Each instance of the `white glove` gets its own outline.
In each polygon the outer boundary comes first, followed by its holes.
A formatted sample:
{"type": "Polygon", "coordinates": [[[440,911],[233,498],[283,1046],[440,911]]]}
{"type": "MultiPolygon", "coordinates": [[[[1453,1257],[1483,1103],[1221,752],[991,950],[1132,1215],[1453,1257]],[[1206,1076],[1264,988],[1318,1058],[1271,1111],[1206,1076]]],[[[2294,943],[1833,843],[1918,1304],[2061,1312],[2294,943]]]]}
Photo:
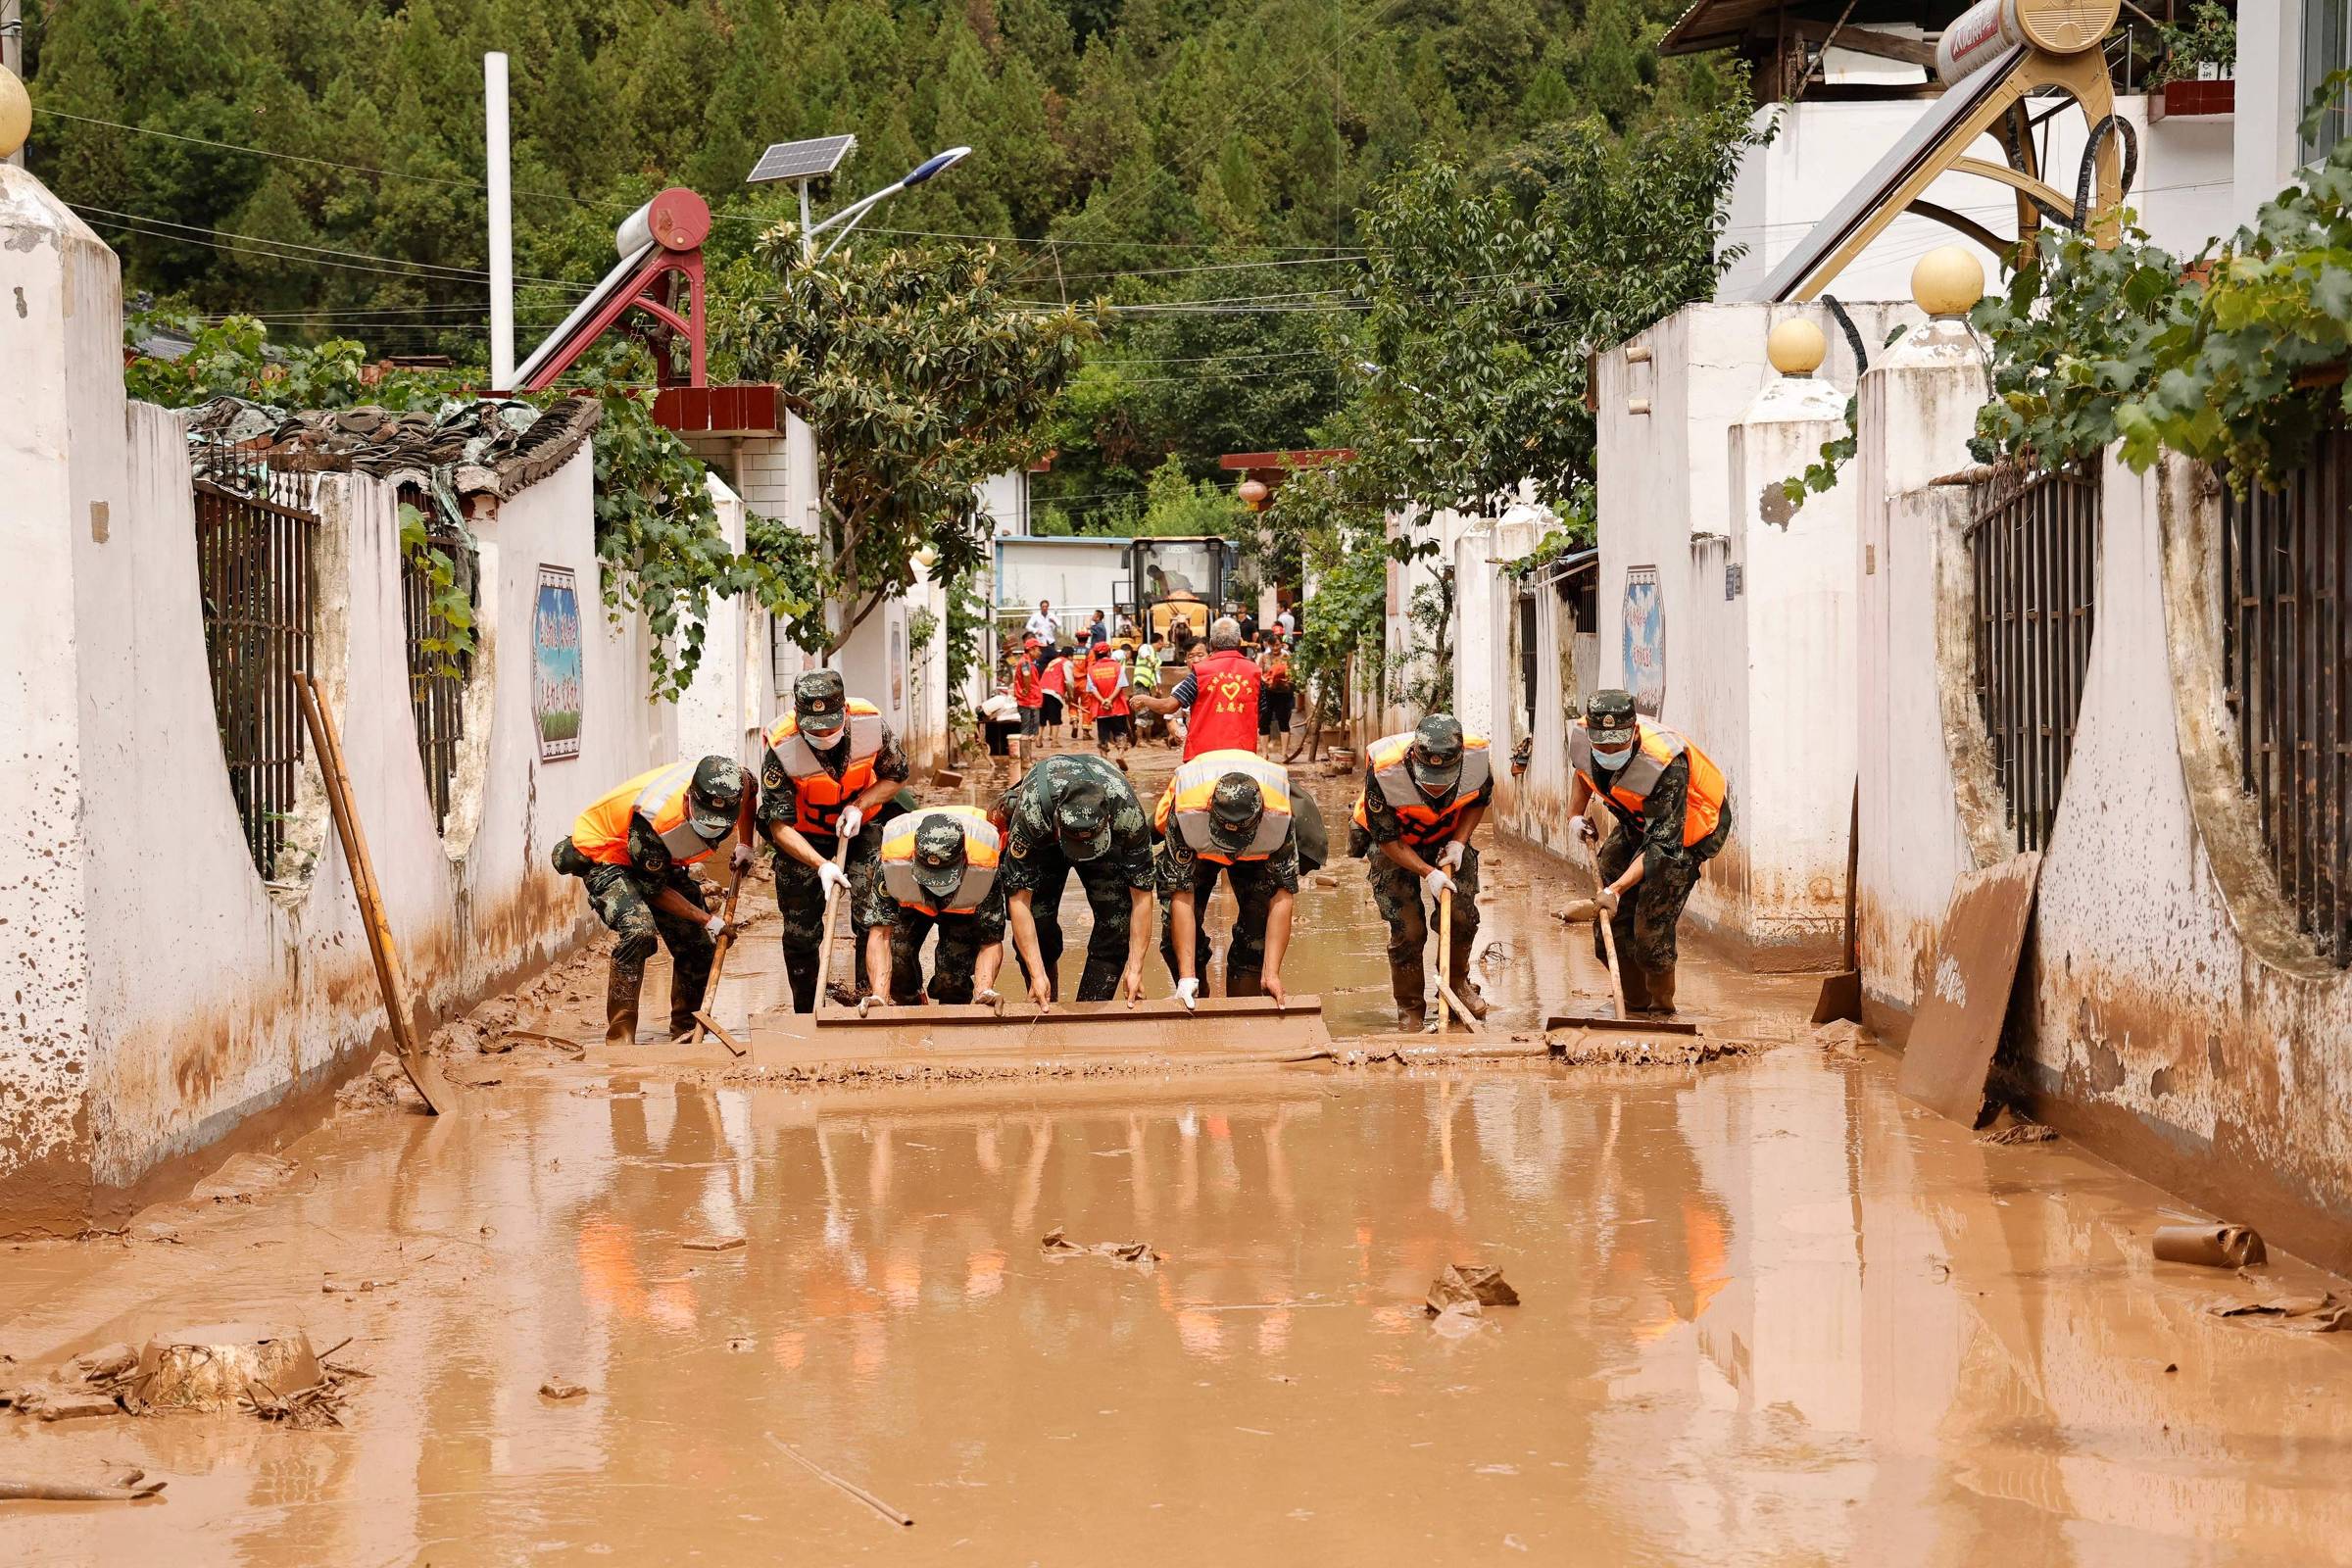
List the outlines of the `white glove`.
{"type": "Polygon", "coordinates": [[[730,856],[730,869],[739,875],[752,867],[756,858],[754,850],[750,845],[738,843],[730,856]]]}
{"type": "Polygon", "coordinates": [[[1598,831],[1595,825],[1589,816],[1580,815],[1573,819],[1573,831],[1576,838],[1582,843],[1597,843],[1598,831]]]}
{"type": "Polygon", "coordinates": [[[1450,840],[1442,847],[1437,863],[1448,872],[1458,871],[1464,859],[1466,846],[1463,842],[1450,840]]]}
{"type": "Polygon", "coordinates": [[[864,819],[860,808],[854,803],[844,808],[837,820],[837,831],[841,838],[857,838],[863,824],[864,819]]]}
{"type": "Polygon", "coordinates": [[[835,891],[846,891],[849,886],[849,878],[841,866],[830,860],[820,862],[818,870],[821,888],[829,894],[835,891]]]}
{"type": "Polygon", "coordinates": [[[713,914],[706,922],[705,927],[706,933],[714,940],[723,934],[726,928],[726,922],[723,915],[713,914]]]}
{"type": "Polygon", "coordinates": [[[1453,879],[1447,870],[1441,866],[1432,869],[1422,878],[1423,886],[1429,897],[1436,899],[1454,888],[1453,879]]]}
{"type": "Polygon", "coordinates": [[[1197,977],[1188,977],[1176,981],[1174,997],[1190,1011],[1197,1010],[1197,1004],[1200,983],[1197,977]]]}

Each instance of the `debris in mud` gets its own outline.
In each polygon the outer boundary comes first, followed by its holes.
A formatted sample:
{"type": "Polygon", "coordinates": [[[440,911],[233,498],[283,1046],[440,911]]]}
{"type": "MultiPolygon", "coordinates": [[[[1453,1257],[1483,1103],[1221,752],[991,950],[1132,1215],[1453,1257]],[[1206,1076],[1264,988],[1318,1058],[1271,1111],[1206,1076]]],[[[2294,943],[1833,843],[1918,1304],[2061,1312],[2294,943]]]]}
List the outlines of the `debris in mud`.
{"type": "Polygon", "coordinates": [[[687,1238],[680,1245],[688,1250],[710,1252],[721,1252],[744,1248],[747,1244],[746,1238],[740,1235],[722,1237],[710,1236],[687,1238]]]}
{"type": "Polygon", "coordinates": [[[1977,1134],[1977,1142],[1984,1145],[2011,1147],[2052,1142],[2058,1138],[2056,1130],[2023,1116],[2004,1106],[1987,1127],[1977,1134]]]}
{"type": "Polygon", "coordinates": [[[912,1517],[898,1509],[865,1488],[821,1466],[771,1433],[764,1434],[767,1441],[795,1462],[820,1479],[869,1507],[885,1518],[902,1527],[910,1527],[915,1523],[912,1517]]]}
{"type": "Polygon", "coordinates": [[[756,1348],[756,1341],[751,1336],[734,1336],[727,1341],[727,1348],[731,1353],[748,1353],[756,1348]]]}
{"type": "Polygon", "coordinates": [[[541,1045],[560,1052],[574,1060],[584,1058],[586,1049],[584,1045],[568,1038],[531,1029],[510,1027],[494,1036],[485,1038],[477,1045],[478,1052],[485,1054],[503,1054],[513,1052],[517,1044],[526,1043],[541,1045]]]}
{"type": "Polygon", "coordinates": [[[1601,1027],[1588,1030],[1554,1032],[1549,1038],[1553,1057],[1570,1065],[1694,1065],[1727,1058],[1744,1057],[1770,1049],[1770,1044],[1741,1039],[1719,1039],[1703,1036],[1645,1036],[1611,1034],[1601,1027]]]}
{"type": "Polygon", "coordinates": [[[119,1416],[125,1413],[122,1403],[111,1396],[102,1398],[86,1395],[69,1395],[56,1397],[45,1397],[32,1411],[40,1421],[47,1423],[79,1418],[119,1416]]]}
{"type": "Polygon", "coordinates": [[[1476,1301],[1460,1301],[1452,1304],[1433,1316],[1431,1325],[1434,1331],[1446,1338],[1463,1338],[1489,1326],[1484,1317],[1482,1307],[1476,1301]]]}
{"type": "Polygon", "coordinates": [[[148,1481],[143,1471],[131,1469],[114,1483],[107,1485],[38,1481],[20,1478],[0,1477],[0,1501],[26,1500],[75,1501],[138,1500],[156,1496],[168,1484],[163,1480],[148,1481]]]}
{"type": "Polygon", "coordinates": [[[1473,1263],[1447,1266],[1433,1282],[1425,1298],[1425,1309],[1430,1316],[1437,1317],[1455,1307],[1466,1304],[1476,1306],[1518,1305],[1521,1298],[1504,1278],[1498,1267],[1473,1263]]]}
{"type": "Polygon", "coordinates": [[[2292,1296],[2264,1300],[2245,1300],[2221,1303],[2208,1308],[2210,1315],[2291,1332],[2308,1333],[2352,1332],[2352,1301],[2344,1301],[2330,1292],[2316,1296],[2292,1296]]]}
{"type": "Polygon", "coordinates": [[[1859,1055],[1865,1047],[1876,1044],[1876,1039],[1866,1027],[1852,1019],[1837,1019],[1816,1028],[1813,1033],[1814,1042],[1826,1051],[1848,1056],[1859,1055]]]}
{"type": "Polygon", "coordinates": [[[1337,888],[1339,884],[1339,880],[1336,874],[1326,871],[1319,871],[1312,874],[1312,881],[1315,886],[1328,889],[1337,888]]]}
{"type": "Polygon", "coordinates": [[[1063,1228],[1056,1226],[1041,1239],[1041,1248],[1051,1256],[1098,1255],[1149,1269],[1165,1257],[1142,1241],[1118,1243],[1076,1244],[1067,1239],[1063,1228]]]}
{"type": "Polygon", "coordinates": [[[331,1357],[348,1340],[320,1354],[315,1354],[303,1330],[246,1323],[182,1328],[152,1338],[116,1384],[122,1405],[136,1415],[162,1410],[219,1411],[235,1408],[299,1429],[340,1426],[341,1384],[366,1373],[332,1364],[331,1357]]]}
{"type": "Polygon", "coordinates": [[[242,1153],[232,1157],[190,1194],[190,1201],[249,1202],[255,1195],[279,1186],[291,1178],[299,1167],[295,1161],[262,1153],[242,1153]]]}
{"type": "Polygon", "coordinates": [[[543,1397],[560,1401],[573,1399],[585,1396],[589,1391],[583,1386],[564,1380],[551,1378],[541,1385],[538,1392],[543,1397]]]}
{"type": "Polygon", "coordinates": [[[2250,1227],[2230,1225],[2177,1225],[2157,1228],[2151,1240],[2153,1254],[2161,1260],[2214,1267],[2239,1268],[2265,1264],[2268,1251],[2260,1235],[2250,1227]]]}
{"type": "Polygon", "coordinates": [[[335,1096],[337,1107],[345,1110],[391,1109],[422,1104],[421,1098],[408,1081],[406,1071],[393,1054],[386,1052],[378,1054],[366,1072],[343,1086],[335,1096]]]}

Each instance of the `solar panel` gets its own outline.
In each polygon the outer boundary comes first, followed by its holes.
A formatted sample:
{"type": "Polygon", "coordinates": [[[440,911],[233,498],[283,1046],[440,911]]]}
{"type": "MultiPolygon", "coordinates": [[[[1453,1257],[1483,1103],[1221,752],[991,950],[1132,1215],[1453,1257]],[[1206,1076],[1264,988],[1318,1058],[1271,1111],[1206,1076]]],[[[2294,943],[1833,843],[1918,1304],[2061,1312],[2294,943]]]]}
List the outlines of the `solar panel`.
{"type": "Polygon", "coordinates": [[[856,136],[844,134],[770,145],[747,177],[746,184],[779,180],[804,180],[831,174],[856,147],[856,136]]]}

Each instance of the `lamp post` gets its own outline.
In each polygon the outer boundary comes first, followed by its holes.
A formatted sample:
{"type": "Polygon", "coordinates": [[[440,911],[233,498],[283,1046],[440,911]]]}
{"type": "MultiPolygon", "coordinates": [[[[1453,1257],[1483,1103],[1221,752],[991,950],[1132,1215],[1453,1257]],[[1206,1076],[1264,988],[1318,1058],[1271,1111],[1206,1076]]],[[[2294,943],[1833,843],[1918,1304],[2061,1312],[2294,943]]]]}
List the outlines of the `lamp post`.
{"type": "Polygon", "coordinates": [[[926,182],[970,154],[970,146],[956,146],[934,155],[897,181],[870,194],[812,225],[804,222],[802,235],[805,260],[820,260],[833,252],[871,209],[890,197],[926,182]],[[821,253],[815,250],[816,235],[839,224],[840,228],[821,253]]]}

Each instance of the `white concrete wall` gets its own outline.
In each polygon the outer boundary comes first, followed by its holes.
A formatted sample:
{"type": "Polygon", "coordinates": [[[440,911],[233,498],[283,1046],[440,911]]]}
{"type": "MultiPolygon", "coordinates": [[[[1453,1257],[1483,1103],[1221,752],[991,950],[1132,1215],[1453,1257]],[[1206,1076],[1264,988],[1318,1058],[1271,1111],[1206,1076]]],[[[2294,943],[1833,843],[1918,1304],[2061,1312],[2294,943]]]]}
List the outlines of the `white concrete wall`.
{"type": "Polygon", "coordinates": [[[2299,160],[2299,126],[2304,105],[2301,65],[2305,0],[2241,0],[2237,8],[2237,47],[2235,102],[2231,127],[2232,224],[2249,221],[2256,208],[2286,185],[2299,160]]]}
{"type": "Polygon", "coordinates": [[[988,520],[988,532],[994,537],[1027,536],[1031,529],[1029,472],[1022,468],[1013,468],[990,477],[976,487],[981,512],[988,520]]]}
{"type": "MultiPolygon", "coordinates": [[[[1812,501],[1787,526],[1764,521],[1766,490],[1813,462],[1829,425],[1822,417],[1854,384],[1856,362],[1840,328],[1822,307],[1691,305],[1598,358],[1599,684],[1631,687],[1624,610],[1634,573],[1654,570],[1663,623],[1663,697],[1658,718],[1683,730],[1725,769],[1734,801],[1735,832],[1692,895],[1691,917],[1764,965],[1813,967],[1836,957],[1831,931],[1841,933],[1852,749],[1840,736],[1853,727],[1853,683],[1838,675],[1853,619],[1855,507],[1844,487],[1812,501]],[[1763,351],[1772,324],[1796,314],[1821,325],[1831,348],[1805,428],[1774,433],[1743,426],[1774,372],[1763,351]],[[1742,577],[1737,597],[1727,597],[1735,564],[1742,577]]],[[[1879,358],[1894,326],[1919,318],[1912,306],[1855,303],[1847,307],[1867,352],[1879,358]]],[[[1565,827],[1545,820],[1533,835],[1551,842],[1565,827]]],[[[1767,399],[1760,424],[1785,423],[1767,399]]]]}
{"type": "MultiPolygon", "coordinates": [[[[1724,243],[1748,248],[1724,274],[1717,298],[1742,301],[1931,106],[1924,98],[1835,102],[1807,101],[1757,110],[1758,122],[1777,115],[1781,130],[1769,146],[1748,152],[1730,196],[1724,243]]],[[[2155,241],[2186,257],[2209,237],[2230,232],[2253,204],[2237,193],[2239,181],[2254,174],[2241,151],[2233,172],[2232,122],[2225,117],[2170,118],[2149,125],[2145,96],[2118,98],[2117,111],[2139,134],[2139,173],[2128,200],[2155,241]]],[[[1996,258],[1934,220],[1908,215],[1896,219],[1826,290],[1843,301],[1908,298],[1910,270],[1928,250],[1950,243],[1968,244],[1993,278],[2001,275],[1996,258]]],[[[1926,197],[2007,236],[2016,233],[2016,204],[2007,188],[1973,174],[1947,173],[1931,184],[1926,197]]],[[[2050,122],[2044,180],[2072,197],[2088,127],[2072,108],[2050,122]]],[[[1986,135],[1972,150],[1977,157],[2002,163],[1998,144],[1986,135]]],[[[2245,123],[2247,88],[2241,72],[2239,123],[2245,123]]],[[[2275,191],[2286,166],[2253,201],[2275,191]]],[[[2299,109],[2285,110],[2288,140],[2299,109]]],[[[2286,101],[2294,99],[2290,69],[2286,101]]]]}
{"type": "MultiPolygon", "coordinates": [[[[731,597],[713,601],[705,630],[702,656],[694,678],[678,704],[679,744],[683,755],[731,757],[757,767],[762,754],[761,729],[775,709],[772,616],[750,599],[731,597]]],[[[746,503],[713,470],[706,478],[728,548],[740,553],[745,546],[746,503]]]]}

